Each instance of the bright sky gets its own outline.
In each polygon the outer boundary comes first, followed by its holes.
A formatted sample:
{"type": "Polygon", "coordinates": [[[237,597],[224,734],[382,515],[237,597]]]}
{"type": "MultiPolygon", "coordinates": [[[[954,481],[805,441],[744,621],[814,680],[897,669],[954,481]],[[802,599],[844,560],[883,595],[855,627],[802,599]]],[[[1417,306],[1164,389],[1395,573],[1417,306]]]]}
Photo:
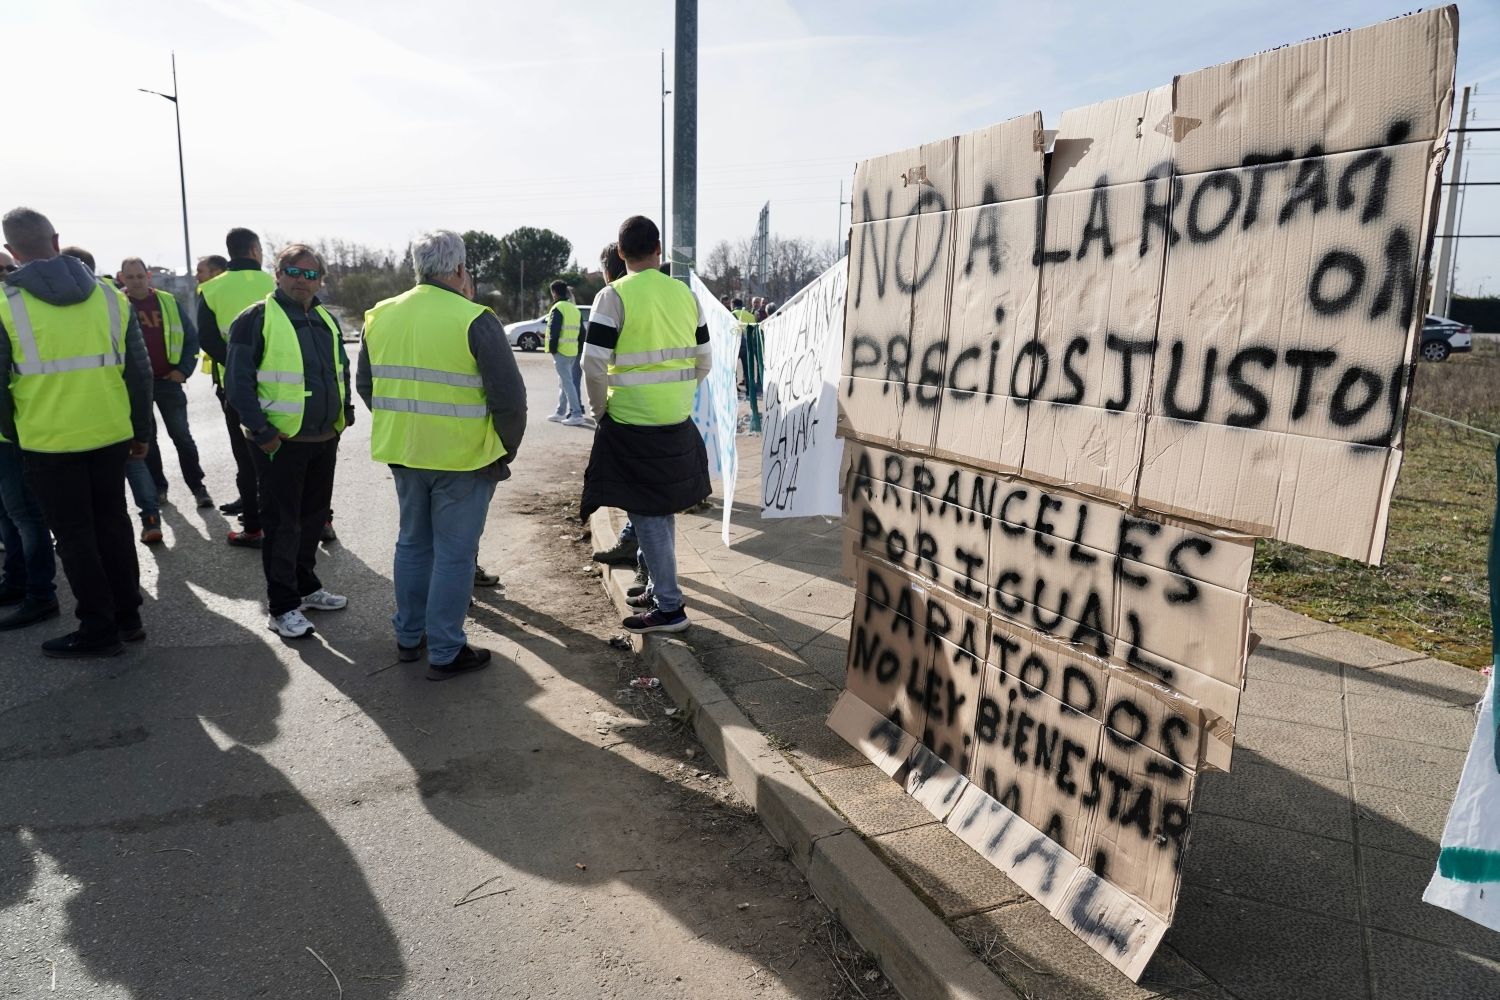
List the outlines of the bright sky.
{"type": "MultiPolygon", "coordinates": [[[[428,228],[483,229],[500,235],[522,224],[557,229],[588,264],[627,214],[660,215],[660,50],[665,47],[671,85],[672,0],[554,4],[508,0],[177,0],[125,3],[6,0],[0,13],[8,94],[3,200],[49,213],[65,240],[89,247],[109,269],[126,254],[178,269],[184,264],[172,106],[135,88],[171,91],[169,51],[177,54],[193,253],[223,252],[222,234],[236,224],[282,240],[336,238],[394,248],[428,228]]],[[[1186,0],[1130,3],[849,0],[703,0],[700,4],[698,245],[751,235],[760,204],[770,200],[773,232],[832,241],[838,233],[839,189],[858,159],[969,130],[1040,108],[1051,127],[1062,110],[1168,83],[1173,75],[1336,29],[1366,25],[1403,12],[1403,0],[1186,0]]],[[[1500,125],[1500,0],[1475,0],[1461,6],[1458,84],[1478,83],[1478,125],[1500,125]]],[[[1458,291],[1500,291],[1500,240],[1465,240],[1459,252],[1458,291]]],[[[1500,187],[1471,189],[1463,231],[1500,233],[1500,187]]],[[[1500,133],[1473,135],[1470,179],[1500,181],[1500,133]]]]}

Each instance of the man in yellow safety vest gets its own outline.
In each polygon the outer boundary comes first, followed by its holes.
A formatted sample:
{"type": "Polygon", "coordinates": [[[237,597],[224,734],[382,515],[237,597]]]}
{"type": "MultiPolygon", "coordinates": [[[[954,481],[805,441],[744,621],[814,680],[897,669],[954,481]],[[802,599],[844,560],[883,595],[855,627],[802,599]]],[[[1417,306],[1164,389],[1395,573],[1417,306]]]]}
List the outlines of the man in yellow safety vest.
{"type": "Polygon", "coordinates": [[[333,611],[347,607],[347,597],[326,591],[315,573],[317,548],[331,503],[339,436],[352,421],[347,360],[338,323],[316,298],[325,274],[322,258],[306,244],[291,244],[279,253],[275,275],[276,291],[240,313],[231,325],[225,373],[227,399],[252,446],[257,469],[260,525],[264,533],[262,559],[268,592],[269,628],[284,638],[302,638],[316,631],[303,610],[333,611]]]}
{"type": "Polygon", "coordinates": [[[20,447],[27,480],[47,520],[76,601],[77,631],[42,643],[44,655],[68,658],[110,656],[123,652],[122,642],[145,639],[140,613],[139,567],[123,489],[127,457],[144,455],[150,433],[151,375],[140,329],[122,292],[99,281],[78,259],[60,254],[58,235],[47,217],[27,207],[8,211],[1,222],[7,249],[22,267],[5,275],[0,303],[0,436],[20,447]]]}
{"type": "Polygon", "coordinates": [[[563,280],[554,280],[549,287],[553,300],[549,316],[549,330],[546,349],[553,357],[560,384],[560,391],[556,412],[547,419],[569,426],[586,426],[586,421],[580,398],[580,369],[581,312],[572,300],[570,287],[563,280]]]}
{"type": "Polygon", "coordinates": [[[602,290],[594,299],[584,354],[584,374],[598,427],[585,477],[581,514],[585,521],[600,506],[620,507],[629,514],[651,583],[648,590],[633,600],[642,612],[625,618],[624,629],[636,634],[685,631],[689,624],[676,578],[674,514],[697,504],[711,492],[705,445],[690,415],[698,385],[712,367],[709,334],[701,305],[687,286],[660,272],[661,248],[658,227],[645,216],[632,216],[620,226],[617,249],[628,273],[602,290]]]}
{"type": "Polygon", "coordinates": [[[464,622],[471,597],[479,543],[496,483],[508,477],[526,426],[526,388],[500,323],[493,311],[472,301],[464,241],[457,233],[441,229],[418,237],[410,247],[417,285],[401,295],[379,302],[366,315],[355,389],[372,412],[371,457],[391,467],[400,510],[400,526],[394,560],[395,626],[398,661],[415,662],[427,645],[430,680],[442,680],[487,666],[492,652],[466,644],[464,622]]]}

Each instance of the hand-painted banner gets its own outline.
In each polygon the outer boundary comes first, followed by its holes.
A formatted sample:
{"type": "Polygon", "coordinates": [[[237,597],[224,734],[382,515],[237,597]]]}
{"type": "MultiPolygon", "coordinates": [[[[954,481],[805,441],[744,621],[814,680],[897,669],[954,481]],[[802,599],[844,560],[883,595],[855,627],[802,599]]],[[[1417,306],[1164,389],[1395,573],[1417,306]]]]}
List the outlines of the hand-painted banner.
{"type": "Polygon", "coordinates": [[[726,546],[730,545],[729,530],[738,469],[736,438],[738,419],[738,401],[736,373],[741,336],[741,325],[702,282],[695,273],[691,275],[691,287],[699,301],[709,329],[712,352],[712,369],[708,378],[700,384],[694,403],[693,418],[703,436],[708,453],[711,475],[720,482],[723,496],[722,538],[726,546]]]}
{"type": "Polygon", "coordinates": [[[761,324],[765,363],[765,408],[762,443],[762,517],[770,518],[805,516],[839,516],[842,512],[839,476],[844,442],[836,437],[838,384],[842,347],[848,259],[844,258],[795,296],[773,316],[761,324]]]}

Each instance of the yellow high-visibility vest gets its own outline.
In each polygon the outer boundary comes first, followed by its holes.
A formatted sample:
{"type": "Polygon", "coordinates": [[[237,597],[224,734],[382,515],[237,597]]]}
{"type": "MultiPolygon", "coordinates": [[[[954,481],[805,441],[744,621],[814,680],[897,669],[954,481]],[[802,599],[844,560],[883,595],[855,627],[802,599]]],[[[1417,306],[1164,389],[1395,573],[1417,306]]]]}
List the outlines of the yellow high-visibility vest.
{"type": "MultiPolygon", "coordinates": [[[[227,343],[231,323],[243,310],[263,300],[275,290],[275,279],[267,272],[260,270],[228,270],[197,286],[205,303],[213,314],[222,337],[227,343]]],[[[212,373],[216,382],[222,384],[223,368],[205,355],[204,371],[212,373]]]]}
{"type": "Polygon", "coordinates": [[[611,284],[622,300],[624,317],[612,360],[608,366],[609,393],[606,406],[608,415],[619,423],[653,426],[678,424],[690,416],[697,387],[696,371],[698,304],[689,287],[653,268],[628,274],[611,284]]]}
{"type": "MultiPolygon", "coordinates": [[[[563,320],[556,353],[568,357],[575,357],[579,352],[579,346],[581,322],[581,314],[579,308],[572,301],[562,300],[553,304],[549,312],[560,312],[563,320]]],[[[550,335],[547,341],[550,352],[550,335]]]]}
{"type": "MultiPolygon", "coordinates": [[[[307,393],[301,347],[291,319],[271,294],[265,297],[263,336],[264,350],[256,371],[258,401],[269,423],[286,437],[294,437],[301,429],[307,393]]],[[[333,342],[333,355],[340,402],[334,430],[341,432],[345,425],[344,409],[347,403],[343,363],[337,324],[320,304],[313,312],[325,323],[333,342]]]]}

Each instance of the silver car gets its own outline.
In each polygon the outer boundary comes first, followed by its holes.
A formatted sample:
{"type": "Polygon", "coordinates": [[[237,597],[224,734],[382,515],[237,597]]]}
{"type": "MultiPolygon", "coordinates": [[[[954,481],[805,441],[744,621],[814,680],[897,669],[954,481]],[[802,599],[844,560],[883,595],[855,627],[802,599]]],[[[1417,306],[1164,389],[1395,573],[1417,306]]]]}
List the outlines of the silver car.
{"type": "MultiPolygon", "coordinates": [[[[518,321],[505,326],[505,333],[508,341],[512,346],[528,352],[544,348],[547,336],[549,324],[549,313],[531,321],[518,321]]],[[[590,306],[580,306],[580,340],[586,331],[589,320],[590,306]]]]}

